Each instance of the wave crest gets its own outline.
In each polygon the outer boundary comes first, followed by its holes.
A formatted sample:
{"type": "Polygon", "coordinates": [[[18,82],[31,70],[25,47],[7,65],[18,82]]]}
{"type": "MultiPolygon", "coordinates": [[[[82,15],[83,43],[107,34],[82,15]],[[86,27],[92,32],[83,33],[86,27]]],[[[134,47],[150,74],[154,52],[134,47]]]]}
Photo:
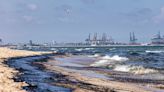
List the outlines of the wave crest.
{"type": "Polygon", "coordinates": [[[120,61],[125,61],[129,60],[129,59],[125,57],[121,57],[117,55],[116,55],[112,57],[111,57],[107,55],[101,58],[105,60],[120,61]]]}
{"type": "Polygon", "coordinates": [[[134,66],[122,65],[118,65],[112,70],[124,72],[129,72],[135,74],[146,74],[153,73],[157,73],[158,71],[153,69],[145,68],[141,66],[134,66]]]}
{"type": "Polygon", "coordinates": [[[143,66],[128,65],[123,64],[124,62],[130,60],[126,57],[121,57],[117,55],[110,57],[112,56],[107,56],[107,55],[103,57],[101,57],[99,61],[95,62],[89,66],[96,67],[106,67],[110,68],[115,71],[126,72],[127,72],[135,74],[147,74],[152,73],[156,73],[159,71],[152,69],[143,67],[143,66]]]}
{"type": "Polygon", "coordinates": [[[144,52],[149,53],[164,53],[164,51],[158,50],[147,50],[144,52]]]}
{"type": "Polygon", "coordinates": [[[121,57],[117,55],[116,55],[112,57],[108,56],[105,56],[101,58],[102,59],[98,61],[93,63],[94,64],[92,64],[89,66],[98,67],[107,66],[112,63],[116,63],[121,62],[128,61],[129,59],[125,57],[121,57]]]}
{"type": "Polygon", "coordinates": [[[95,55],[90,55],[87,57],[91,57],[96,58],[102,56],[99,54],[93,54],[95,55]]]}

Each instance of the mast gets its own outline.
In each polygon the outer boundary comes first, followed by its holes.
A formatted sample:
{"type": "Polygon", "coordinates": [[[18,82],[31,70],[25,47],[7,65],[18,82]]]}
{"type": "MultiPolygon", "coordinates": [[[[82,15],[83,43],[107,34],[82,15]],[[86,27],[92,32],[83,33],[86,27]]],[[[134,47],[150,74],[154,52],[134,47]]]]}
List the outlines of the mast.
{"type": "Polygon", "coordinates": [[[104,42],[107,38],[105,33],[103,33],[102,38],[102,39],[104,42]]]}
{"type": "Polygon", "coordinates": [[[87,43],[90,44],[92,40],[91,39],[91,34],[89,32],[88,38],[86,40],[87,43]]]}
{"type": "Polygon", "coordinates": [[[133,41],[136,42],[137,40],[133,31],[133,41]]]}
{"type": "Polygon", "coordinates": [[[135,33],[134,32],[130,32],[130,44],[136,44],[137,38],[136,40],[135,33]]]}
{"type": "Polygon", "coordinates": [[[97,41],[97,33],[95,33],[94,36],[93,40],[96,41],[97,41]]]}
{"type": "Polygon", "coordinates": [[[157,37],[158,36],[159,39],[161,39],[161,35],[159,30],[157,37]]]}
{"type": "Polygon", "coordinates": [[[93,39],[92,43],[95,45],[97,45],[97,33],[95,33],[93,39]]]}
{"type": "Polygon", "coordinates": [[[92,40],[91,39],[91,34],[89,32],[88,41],[92,40]]]}
{"type": "Polygon", "coordinates": [[[130,42],[132,42],[132,33],[130,31],[130,42]]]}
{"type": "Polygon", "coordinates": [[[132,35],[132,40],[135,41],[135,36],[134,31],[132,35]]]}

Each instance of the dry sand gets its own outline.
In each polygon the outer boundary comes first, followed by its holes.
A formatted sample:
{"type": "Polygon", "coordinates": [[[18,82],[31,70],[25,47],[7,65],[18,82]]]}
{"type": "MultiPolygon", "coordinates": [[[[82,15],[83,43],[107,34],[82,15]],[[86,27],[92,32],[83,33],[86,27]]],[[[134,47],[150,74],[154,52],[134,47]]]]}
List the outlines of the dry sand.
{"type": "Polygon", "coordinates": [[[48,54],[48,52],[36,52],[28,51],[18,50],[14,50],[7,48],[3,48],[5,47],[1,48],[0,49],[0,92],[26,92],[26,91],[22,89],[22,87],[27,85],[29,85],[24,82],[14,82],[14,80],[13,79],[16,74],[18,74],[18,71],[12,68],[11,68],[4,64],[4,63],[7,59],[19,57],[33,56],[37,55],[48,54]]]}

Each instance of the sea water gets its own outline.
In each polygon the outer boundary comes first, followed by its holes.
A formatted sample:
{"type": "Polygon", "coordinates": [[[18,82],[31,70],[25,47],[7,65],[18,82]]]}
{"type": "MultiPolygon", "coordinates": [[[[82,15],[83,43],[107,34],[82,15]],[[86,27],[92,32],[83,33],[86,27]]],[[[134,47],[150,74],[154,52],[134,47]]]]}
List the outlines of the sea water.
{"type": "Polygon", "coordinates": [[[97,58],[96,61],[89,65],[92,67],[103,67],[111,69],[115,71],[130,72],[136,74],[141,74],[158,73],[163,73],[164,71],[164,47],[160,47],[156,46],[157,47],[114,47],[90,48],[68,48],[64,49],[62,48],[58,48],[59,53],[60,52],[69,53],[75,55],[86,55],[89,57],[93,58],[97,58]]]}

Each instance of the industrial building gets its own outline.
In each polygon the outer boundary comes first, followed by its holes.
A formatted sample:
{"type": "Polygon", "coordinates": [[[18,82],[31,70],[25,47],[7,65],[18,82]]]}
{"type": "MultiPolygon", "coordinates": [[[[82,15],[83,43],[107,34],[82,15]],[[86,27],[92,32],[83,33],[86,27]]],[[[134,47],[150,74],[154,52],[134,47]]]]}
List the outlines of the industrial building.
{"type": "Polygon", "coordinates": [[[99,45],[97,46],[102,45],[113,45],[114,43],[114,39],[113,41],[112,37],[108,37],[107,34],[103,33],[102,36],[98,36],[98,35],[96,32],[92,37],[90,33],[87,39],[86,38],[86,42],[88,45],[95,46],[99,45]]]}
{"type": "Polygon", "coordinates": [[[150,40],[152,40],[152,44],[161,45],[159,44],[164,44],[164,37],[162,37],[160,33],[159,31],[157,35],[155,35],[155,37],[150,40]]]}

